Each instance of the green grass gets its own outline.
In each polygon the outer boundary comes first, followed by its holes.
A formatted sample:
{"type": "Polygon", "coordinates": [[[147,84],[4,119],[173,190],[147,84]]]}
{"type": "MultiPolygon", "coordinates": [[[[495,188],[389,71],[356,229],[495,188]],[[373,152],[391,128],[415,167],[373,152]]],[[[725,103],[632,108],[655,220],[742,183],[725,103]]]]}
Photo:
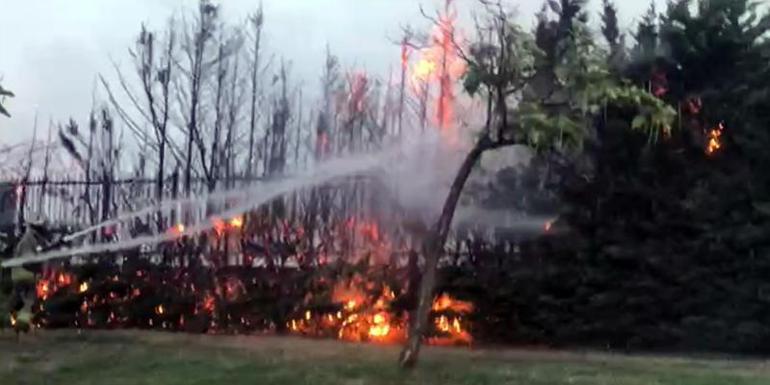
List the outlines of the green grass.
{"type": "Polygon", "coordinates": [[[25,336],[18,345],[8,332],[0,335],[0,384],[51,384],[62,385],[77,384],[112,385],[217,384],[229,385],[246,384],[352,384],[531,384],[535,385],[586,384],[628,385],[655,384],[687,385],[770,384],[770,366],[758,361],[698,360],[693,359],[529,351],[495,351],[429,348],[418,368],[411,372],[403,372],[395,366],[398,348],[290,338],[201,336],[136,332],[86,332],[79,334],[68,332],[43,332],[36,336],[25,336]]]}

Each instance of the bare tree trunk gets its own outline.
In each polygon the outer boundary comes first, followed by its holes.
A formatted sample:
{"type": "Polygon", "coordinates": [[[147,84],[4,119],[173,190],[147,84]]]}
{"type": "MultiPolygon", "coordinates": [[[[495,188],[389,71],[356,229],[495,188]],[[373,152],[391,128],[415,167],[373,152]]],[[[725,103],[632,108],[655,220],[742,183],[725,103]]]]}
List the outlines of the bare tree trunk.
{"type": "Polygon", "coordinates": [[[201,88],[203,79],[204,55],[207,41],[210,39],[213,20],[215,16],[211,16],[210,9],[202,3],[199,13],[198,28],[193,39],[194,46],[191,58],[191,67],[190,74],[191,78],[190,101],[187,148],[185,171],[185,192],[188,197],[191,192],[192,181],[193,153],[193,144],[198,140],[199,132],[198,114],[201,95],[201,88]]]}
{"type": "Polygon", "coordinates": [[[256,123],[257,98],[259,86],[259,65],[260,53],[261,35],[263,23],[263,9],[261,3],[257,13],[251,20],[255,29],[255,35],[254,58],[251,77],[251,92],[249,145],[246,174],[247,179],[253,177],[253,170],[256,123]]]}
{"type": "Polygon", "coordinates": [[[19,201],[19,206],[17,224],[20,231],[23,231],[23,227],[25,222],[25,208],[27,197],[27,186],[30,179],[33,163],[33,155],[36,141],[38,116],[36,111],[34,120],[32,142],[30,146],[25,174],[21,182],[22,189],[21,190],[21,195],[19,201]]]}
{"type": "Polygon", "coordinates": [[[221,136],[223,113],[222,108],[222,100],[223,92],[225,87],[226,71],[224,63],[224,44],[220,43],[219,52],[217,58],[216,96],[215,99],[215,117],[213,137],[209,157],[209,164],[207,168],[206,163],[204,146],[200,145],[201,153],[201,164],[207,179],[208,190],[211,192],[215,190],[219,174],[219,165],[217,161],[220,156],[219,150],[221,136]]]}
{"type": "MultiPolygon", "coordinates": [[[[443,24],[440,25],[441,33],[441,47],[442,51],[441,68],[439,83],[439,96],[437,108],[437,118],[439,129],[442,130],[446,129],[449,122],[446,122],[447,108],[447,103],[452,91],[451,90],[452,85],[449,76],[447,65],[448,65],[448,51],[452,42],[451,32],[447,30],[448,26],[443,24]]],[[[449,18],[451,0],[447,0],[445,3],[445,9],[444,13],[445,17],[449,18]]]]}
{"type": "Polygon", "coordinates": [[[289,102],[287,94],[287,70],[285,64],[282,64],[280,76],[282,90],[279,99],[275,104],[275,111],[273,111],[273,116],[270,135],[272,138],[270,145],[270,154],[268,158],[267,173],[272,176],[283,172],[286,164],[287,146],[286,133],[290,113],[289,102]]]}
{"type": "Polygon", "coordinates": [[[104,131],[103,136],[105,133],[107,142],[102,157],[102,207],[101,220],[105,221],[109,219],[110,215],[112,200],[113,170],[113,128],[112,121],[105,108],[102,112],[102,127],[104,131]]]}
{"type": "Polygon", "coordinates": [[[297,127],[296,133],[294,155],[294,165],[295,169],[298,169],[299,161],[299,153],[301,141],[302,117],[303,114],[302,107],[303,109],[302,100],[303,95],[301,87],[298,92],[298,98],[297,121],[297,127]]]}
{"type": "MultiPolygon", "coordinates": [[[[88,210],[88,219],[92,225],[96,222],[96,215],[91,198],[91,187],[90,189],[91,181],[94,135],[96,128],[96,119],[92,110],[89,123],[89,137],[85,170],[86,175],[85,200],[86,206],[88,210]]],[[[95,241],[95,232],[91,236],[93,241],[95,241]]]]}
{"type": "Polygon", "coordinates": [[[483,136],[476,145],[466,157],[455,178],[444,204],[441,215],[433,230],[424,244],[423,250],[425,257],[425,270],[422,277],[415,319],[411,323],[407,342],[401,353],[399,361],[400,365],[405,368],[412,368],[417,362],[423,336],[428,329],[429,313],[431,307],[436,278],[438,264],[448,235],[455,211],[458,202],[464,187],[475,165],[481,157],[482,153],[494,146],[488,136],[483,136]]]}
{"type": "Polygon", "coordinates": [[[46,193],[47,185],[49,177],[48,170],[49,170],[51,150],[52,145],[51,140],[51,133],[53,122],[49,122],[49,126],[47,139],[46,146],[44,163],[43,172],[43,177],[40,190],[42,190],[38,198],[38,207],[43,207],[44,199],[46,193]]]}
{"type": "Polygon", "coordinates": [[[408,68],[409,53],[408,49],[409,39],[409,33],[403,38],[401,46],[402,52],[401,56],[402,61],[400,85],[399,103],[398,114],[398,129],[397,136],[401,137],[403,126],[403,117],[405,102],[405,98],[406,76],[408,68]]]}
{"type": "MultiPolygon", "coordinates": [[[[163,75],[160,79],[161,80],[163,101],[163,117],[162,121],[156,130],[159,137],[159,162],[158,169],[156,199],[159,205],[163,199],[165,172],[165,162],[166,148],[168,143],[167,126],[169,118],[169,98],[170,96],[169,87],[171,79],[171,71],[173,59],[174,40],[173,29],[169,26],[168,44],[166,54],[166,63],[163,75]]],[[[157,215],[158,223],[158,231],[163,232],[166,225],[163,220],[163,216],[160,211],[157,215]]],[[[151,110],[154,107],[150,105],[151,110]]]]}
{"type": "Polygon", "coordinates": [[[420,116],[421,130],[424,132],[427,126],[427,118],[428,100],[430,92],[430,86],[427,80],[422,84],[422,88],[420,98],[420,116]]]}
{"type": "Polygon", "coordinates": [[[241,100],[237,97],[237,93],[239,62],[239,55],[237,52],[234,56],[230,88],[230,96],[228,101],[229,105],[228,114],[228,122],[225,145],[224,157],[223,162],[225,166],[225,185],[233,188],[234,184],[233,178],[235,153],[233,148],[236,135],[237,122],[241,100]]]}

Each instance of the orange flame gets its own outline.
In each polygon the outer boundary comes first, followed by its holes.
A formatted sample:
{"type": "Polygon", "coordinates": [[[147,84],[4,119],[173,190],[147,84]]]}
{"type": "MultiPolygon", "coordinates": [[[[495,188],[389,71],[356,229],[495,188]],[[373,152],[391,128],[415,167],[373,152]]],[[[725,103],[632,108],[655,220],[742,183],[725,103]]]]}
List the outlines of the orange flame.
{"type": "Polygon", "coordinates": [[[221,236],[224,234],[226,228],[226,224],[223,220],[218,218],[214,218],[212,221],[213,224],[213,228],[216,234],[216,235],[221,236]]]}
{"type": "Polygon", "coordinates": [[[43,278],[38,279],[35,285],[37,299],[46,300],[51,295],[55,293],[62,288],[69,287],[75,281],[73,275],[63,272],[57,272],[59,273],[45,274],[43,278]]]}
{"type": "Polygon", "coordinates": [[[229,223],[232,228],[238,229],[242,228],[243,224],[243,220],[242,217],[238,216],[240,217],[235,217],[231,219],[229,223]]]}
{"type": "Polygon", "coordinates": [[[206,312],[211,313],[214,311],[215,307],[215,299],[211,294],[207,294],[204,299],[203,304],[202,302],[202,307],[206,312]]]}
{"type": "MultiPolygon", "coordinates": [[[[370,296],[372,283],[363,280],[362,276],[355,276],[347,283],[339,283],[335,286],[332,297],[334,301],[342,306],[342,310],[315,317],[310,310],[305,310],[302,316],[287,322],[287,328],[292,332],[305,335],[327,335],[328,331],[333,331],[339,339],[356,342],[397,343],[406,339],[406,319],[392,312],[390,305],[397,295],[385,285],[379,295],[370,296]]],[[[444,293],[435,299],[432,305],[433,312],[441,312],[434,320],[434,328],[440,335],[427,340],[429,344],[444,345],[467,344],[472,343],[472,336],[464,324],[463,316],[473,311],[473,303],[457,300],[444,293]]]]}
{"type": "Polygon", "coordinates": [[[44,300],[46,300],[49,294],[50,290],[50,284],[48,280],[46,279],[40,279],[36,284],[36,292],[37,298],[44,300]]]}
{"type": "Polygon", "coordinates": [[[447,294],[443,294],[434,300],[434,304],[433,302],[432,310],[437,312],[450,310],[455,312],[462,313],[469,313],[473,311],[473,304],[469,302],[456,300],[447,294]]]}
{"type": "Polygon", "coordinates": [[[420,57],[412,67],[411,82],[416,93],[427,101],[431,82],[437,82],[439,92],[435,102],[435,122],[440,130],[445,131],[453,129],[455,112],[454,108],[456,100],[454,86],[467,70],[467,64],[460,56],[457,48],[456,29],[455,24],[457,16],[451,6],[452,0],[447,0],[445,9],[439,16],[438,24],[435,28],[430,39],[430,46],[419,51],[420,57]]]}
{"type": "Polygon", "coordinates": [[[437,66],[435,62],[428,58],[421,58],[414,66],[412,72],[413,76],[412,77],[414,83],[419,84],[429,82],[435,74],[437,66]]]}
{"type": "Polygon", "coordinates": [[[368,333],[370,337],[377,339],[386,338],[390,332],[390,325],[388,321],[388,314],[384,312],[381,312],[374,315],[372,320],[372,324],[369,329],[368,333]]]}
{"type": "Polygon", "coordinates": [[[720,139],[724,130],[724,125],[721,121],[715,128],[710,129],[707,133],[707,137],[708,139],[706,149],[705,151],[707,155],[712,155],[722,148],[722,144],[720,139]]]}
{"type": "Polygon", "coordinates": [[[176,236],[180,236],[184,234],[186,227],[184,224],[180,223],[173,226],[169,229],[168,230],[169,233],[176,236]]]}
{"type": "Polygon", "coordinates": [[[406,70],[408,66],[409,56],[409,52],[408,39],[405,37],[402,42],[401,47],[401,64],[403,69],[406,70]]]}
{"type": "Polygon", "coordinates": [[[433,312],[445,313],[449,312],[451,314],[440,314],[434,321],[435,329],[440,332],[442,336],[430,338],[428,342],[435,345],[451,345],[462,344],[466,345],[472,343],[472,336],[468,330],[462,325],[462,316],[459,314],[467,314],[473,312],[473,304],[469,302],[457,300],[446,294],[443,294],[435,299],[432,308],[433,312]]]}
{"type": "Polygon", "coordinates": [[[68,286],[74,281],[73,276],[69,274],[61,272],[57,276],[57,282],[59,286],[59,287],[63,287],[68,286]]]}

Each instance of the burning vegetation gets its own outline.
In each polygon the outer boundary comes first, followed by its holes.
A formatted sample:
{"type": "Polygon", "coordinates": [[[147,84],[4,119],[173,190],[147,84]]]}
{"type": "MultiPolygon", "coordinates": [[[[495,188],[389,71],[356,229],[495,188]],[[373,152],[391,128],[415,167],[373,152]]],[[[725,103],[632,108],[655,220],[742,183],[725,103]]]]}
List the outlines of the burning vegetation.
{"type": "MultiPolygon", "coordinates": [[[[150,256],[103,258],[97,263],[52,266],[37,280],[34,326],[46,328],[143,328],[200,333],[287,333],[311,337],[333,338],[347,341],[390,344],[403,342],[406,338],[412,306],[408,303],[409,287],[403,283],[409,268],[393,259],[400,253],[376,221],[348,218],[329,228],[324,247],[303,250],[303,237],[308,237],[305,229],[278,222],[269,232],[255,215],[224,220],[210,231],[193,238],[180,235],[175,242],[165,245],[164,255],[176,255],[177,259],[160,259],[150,256]],[[207,265],[200,264],[192,257],[202,251],[207,265]],[[190,248],[192,242],[209,244],[205,249],[190,248]],[[270,248],[282,247],[282,251],[271,255],[270,248]],[[237,260],[232,260],[231,251],[241,254],[237,260]],[[230,242],[237,237],[250,242],[230,242]]],[[[470,317],[474,307],[445,293],[435,297],[432,313],[434,328],[426,339],[427,343],[445,345],[468,345],[472,343],[470,317]]],[[[181,234],[179,224],[171,227],[170,231],[181,234]]]]}
{"type": "MultiPolygon", "coordinates": [[[[410,312],[399,310],[398,297],[389,286],[383,285],[380,292],[377,286],[356,275],[347,284],[335,285],[332,296],[332,308],[325,311],[305,310],[303,317],[291,320],[287,325],[292,333],[310,336],[335,336],[342,340],[358,342],[391,343],[400,343],[406,340],[410,312]]],[[[433,305],[433,317],[435,321],[433,336],[428,338],[429,343],[439,345],[469,345],[472,341],[469,326],[462,318],[472,312],[473,308],[469,303],[455,300],[445,293],[436,298],[433,305]]]]}

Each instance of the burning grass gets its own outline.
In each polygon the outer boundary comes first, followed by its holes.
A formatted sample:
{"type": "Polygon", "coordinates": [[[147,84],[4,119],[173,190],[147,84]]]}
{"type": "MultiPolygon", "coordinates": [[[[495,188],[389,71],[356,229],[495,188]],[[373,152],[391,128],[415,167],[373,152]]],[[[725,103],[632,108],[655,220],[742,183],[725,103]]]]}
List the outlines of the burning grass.
{"type": "Polygon", "coordinates": [[[412,372],[401,372],[394,363],[399,348],[291,338],[199,336],[179,334],[117,331],[105,332],[44,331],[36,336],[25,336],[18,345],[8,333],[0,335],[0,376],[3,384],[142,384],[164,385],[179,384],[334,384],[443,384],[531,384],[552,385],[569,384],[586,385],[603,384],[626,385],[650,384],[673,385],[698,385],[717,384],[758,385],[770,382],[770,373],[763,362],[724,360],[699,360],[676,358],[643,357],[525,351],[491,351],[438,348],[426,348],[423,363],[412,372]]]}

